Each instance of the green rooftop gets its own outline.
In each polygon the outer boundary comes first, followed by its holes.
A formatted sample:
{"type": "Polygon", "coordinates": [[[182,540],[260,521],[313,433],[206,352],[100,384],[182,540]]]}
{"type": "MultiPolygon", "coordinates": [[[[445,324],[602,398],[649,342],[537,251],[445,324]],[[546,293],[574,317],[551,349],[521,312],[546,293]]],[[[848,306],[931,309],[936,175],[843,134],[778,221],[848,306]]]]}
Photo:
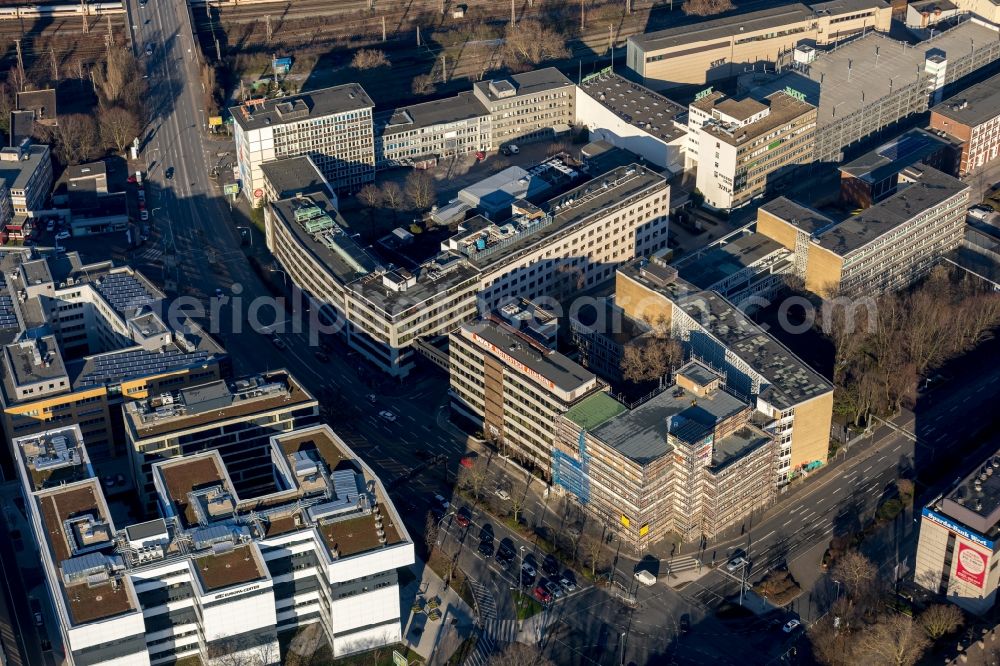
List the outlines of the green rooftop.
{"type": "Polygon", "coordinates": [[[626,411],[626,407],[606,393],[599,392],[585,399],[566,412],[564,416],[584,430],[592,430],[600,425],[626,411]]]}

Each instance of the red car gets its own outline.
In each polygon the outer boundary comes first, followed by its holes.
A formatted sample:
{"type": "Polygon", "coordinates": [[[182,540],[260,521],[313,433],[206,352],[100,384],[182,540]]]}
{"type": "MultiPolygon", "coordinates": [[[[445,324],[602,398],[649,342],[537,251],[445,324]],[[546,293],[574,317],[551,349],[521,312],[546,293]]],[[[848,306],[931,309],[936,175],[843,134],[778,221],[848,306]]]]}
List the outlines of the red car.
{"type": "Polygon", "coordinates": [[[471,522],[471,515],[467,508],[462,508],[456,515],[456,521],[460,527],[464,528],[469,526],[471,522]]]}
{"type": "Polygon", "coordinates": [[[127,178],[127,182],[133,184],[137,182],[137,178],[133,175],[131,175],[127,178]]]}
{"type": "Polygon", "coordinates": [[[542,603],[546,604],[550,602],[552,598],[550,593],[546,589],[539,585],[534,588],[533,593],[536,599],[542,603]]]}

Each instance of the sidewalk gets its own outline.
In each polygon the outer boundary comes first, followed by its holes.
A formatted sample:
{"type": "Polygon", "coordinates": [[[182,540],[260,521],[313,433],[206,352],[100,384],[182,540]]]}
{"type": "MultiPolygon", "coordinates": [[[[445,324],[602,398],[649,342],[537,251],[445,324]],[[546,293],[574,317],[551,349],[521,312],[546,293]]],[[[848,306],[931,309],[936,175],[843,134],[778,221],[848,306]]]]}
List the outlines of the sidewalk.
{"type": "Polygon", "coordinates": [[[430,664],[444,664],[473,631],[475,617],[472,609],[425,563],[419,559],[409,569],[415,573],[422,572],[422,577],[411,581],[400,590],[401,615],[403,619],[403,642],[430,664]],[[438,621],[430,620],[426,612],[413,612],[412,607],[418,599],[425,603],[436,598],[441,617],[438,621]]]}

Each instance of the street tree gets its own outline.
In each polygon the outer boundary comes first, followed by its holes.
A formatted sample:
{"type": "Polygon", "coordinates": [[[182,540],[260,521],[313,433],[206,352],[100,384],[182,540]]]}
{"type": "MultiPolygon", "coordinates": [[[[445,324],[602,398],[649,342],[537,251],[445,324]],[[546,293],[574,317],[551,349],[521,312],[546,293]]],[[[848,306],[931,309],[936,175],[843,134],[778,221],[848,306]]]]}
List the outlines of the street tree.
{"type": "Polygon", "coordinates": [[[596,573],[602,562],[603,544],[601,540],[591,535],[587,535],[581,543],[583,551],[588,560],[588,565],[590,566],[592,576],[596,577],[596,573]]]}
{"type": "Polygon", "coordinates": [[[963,612],[956,606],[952,604],[935,604],[930,606],[918,616],[918,622],[931,640],[936,641],[944,636],[952,633],[961,627],[964,622],[963,612]]]}
{"type": "Polygon", "coordinates": [[[139,134],[140,130],[139,120],[132,111],[120,106],[115,106],[98,114],[100,135],[105,145],[123,153],[126,149],[139,134]]]}
{"type": "Polygon", "coordinates": [[[902,614],[893,614],[883,618],[863,631],[859,641],[859,651],[865,663],[890,666],[914,666],[931,643],[923,629],[910,617],[902,614]]]}
{"type": "Polygon", "coordinates": [[[477,458],[473,463],[472,467],[467,468],[463,468],[461,481],[468,489],[477,503],[481,499],[482,493],[488,480],[488,473],[485,465],[477,458]]]}
{"type": "Polygon", "coordinates": [[[382,200],[386,206],[395,212],[401,211],[405,204],[405,199],[403,191],[399,184],[390,180],[382,185],[381,190],[382,200]]]}
{"type": "Polygon", "coordinates": [[[808,635],[813,654],[817,661],[824,666],[853,666],[859,662],[855,637],[849,625],[848,615],[850,603],[846,599],[841,599],[832,606],[829,612],[820,620],[809,626],[808,635]]]}
{"type": "Polygon", "coordinates": [[[366,70],[390,65],[389,61],[384,51],[376,49],[359,49],[354,55],[352,59],[351,66],[360,70],[366,70]]]}
{"type": "Polygon", "coordinates": [[[362,205],[369,209],[378,208],[382,203],[382,192],[378,187],[370,183],[363,186],[356,195],[357,198],[362,205]]]}
{"type": "Polygon", "coordinates": [[[683,10],[687,15],[700,16],[708,16],[723,13],[732,10],[734,7],[730,0],[685,0],[683,6],[683,10]]]}
{"type": "Polygon", "coordinates": [[[870,560],[856,550],[852,550],[843,554],[836,562],[834,569],[834,578],[842,581],[848,594],[855,600],[865,596],[876,575],[876,568],[870,560]]]}
{"type": "Polygon", "coordinates": [[[428,172],[424,170],[413,170],[407,176],[405,182],[405,193],[408,198],[415,209],[420,210],[424,210],[428,209],[435,203],[437,194],[435,181],[432,175],[428,172]]]}
{"type": "Polygon", "coordinates": [[[516,492],[511,493],[509,502],[512,516],[516,524],[519,522],[520,515],[524,509],[527,494],[516,492]]]}

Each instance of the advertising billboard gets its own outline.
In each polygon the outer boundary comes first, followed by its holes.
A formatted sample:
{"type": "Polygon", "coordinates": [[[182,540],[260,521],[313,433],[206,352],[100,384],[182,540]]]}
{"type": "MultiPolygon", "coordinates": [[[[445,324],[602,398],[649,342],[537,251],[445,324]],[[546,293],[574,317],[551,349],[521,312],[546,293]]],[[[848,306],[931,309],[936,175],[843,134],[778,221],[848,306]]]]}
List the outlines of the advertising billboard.
{"type": "Polygon", "coordinates": [[[961,580],[983,588],[987,571],[989,556],[960,542],[958,546],[956,570],[955,576],[961,580]]]}

